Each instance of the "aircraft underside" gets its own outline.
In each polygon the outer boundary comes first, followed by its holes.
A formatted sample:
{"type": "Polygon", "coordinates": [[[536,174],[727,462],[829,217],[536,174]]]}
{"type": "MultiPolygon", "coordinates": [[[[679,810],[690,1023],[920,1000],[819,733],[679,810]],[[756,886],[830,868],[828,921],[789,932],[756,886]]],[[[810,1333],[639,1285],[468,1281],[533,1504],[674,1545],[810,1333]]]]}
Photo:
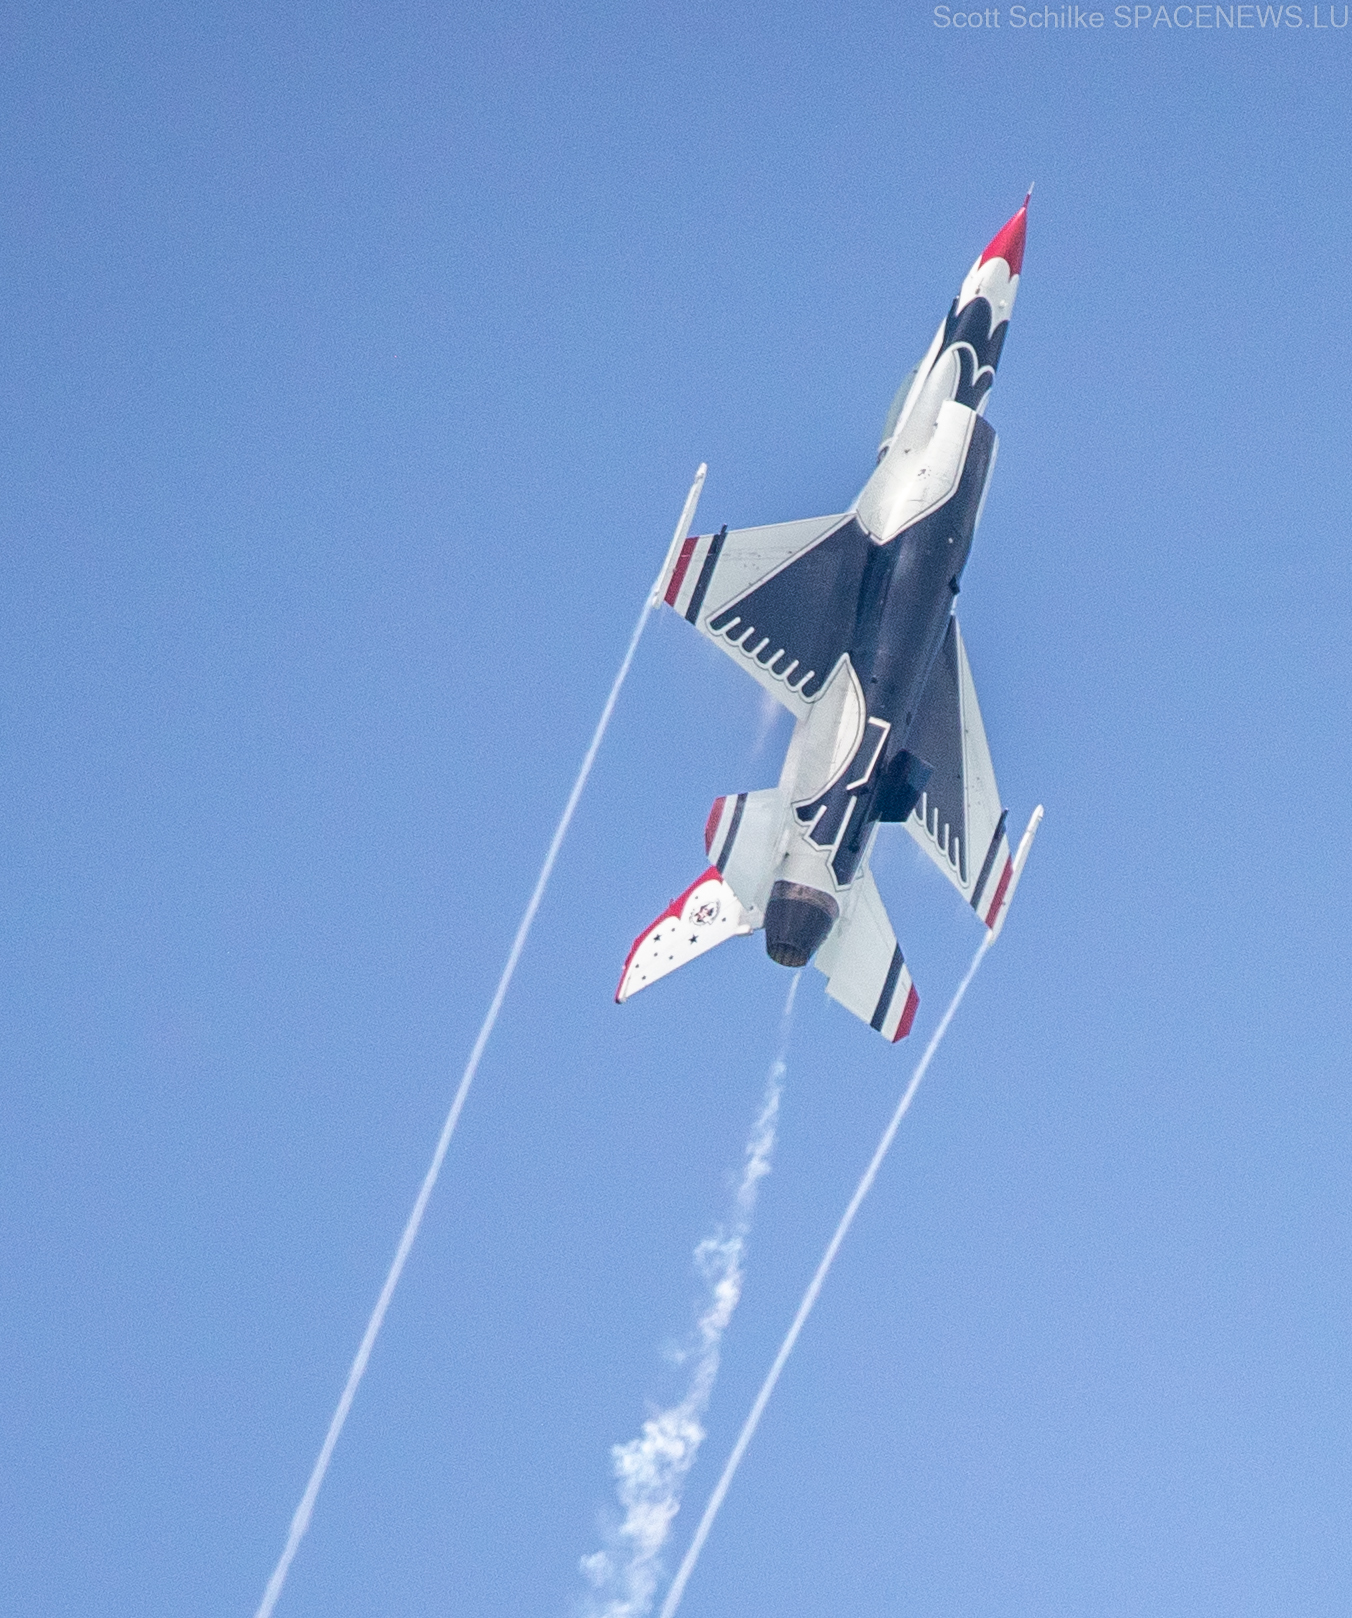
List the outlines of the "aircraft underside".
{"type": "Polygon", "coordinates": [[[763,929],[769,958],[792,969],[813,962],[827,977],[827,994],[893,1041],[909,1033],[919,998],[868,864],[880,825],[902,823],[994,935],[1002,924],[1041,810],[1013,855],[954,603],[993,469],[998,441],[983,414],[1005,336],[1022,262],[1025,204],[974,267],[889,422],[876,467],[851,510],[840,515],[705,535],[676,536],[656,594],[791,711],[797,722],[776,787],[718,798],[705,828],[710,867],[633,943],[616,996],[619,1001],[728,938],[763,929]]]}

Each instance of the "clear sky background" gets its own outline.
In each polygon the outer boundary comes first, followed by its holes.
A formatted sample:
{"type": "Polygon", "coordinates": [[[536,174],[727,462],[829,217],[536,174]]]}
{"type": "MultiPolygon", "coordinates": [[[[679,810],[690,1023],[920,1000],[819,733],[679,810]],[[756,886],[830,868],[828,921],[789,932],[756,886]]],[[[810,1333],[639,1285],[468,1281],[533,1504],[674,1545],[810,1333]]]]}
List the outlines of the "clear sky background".
{"type": "MultiPolygon", "coordinates": [[[[7,6],[0,29],[0,398],[3,402],[0,836],[0,1554],[7,1609],[27,1615],[250,1615],[275,1559],[573,775],[697,462],[709,461],[702,529],[840,511],[866,479],[886,409],[978,252],[1036,181],[1023,283],[989,412],[1002,449],[960,609],[1010,821],[1048,812],[1008,926],[960,1014],[798,1347],[684,1599],[687,1618],[1339,1613],[1350,1584],[1349,652],[1348,151],[1352,29],[1135,29],[940,31],[922,4],[204,5],[7,6]]],[[[763,726],[759,690],[667,613],[651,625],[281,1605],[284,1618],[455,1613],[569,1618],[613,1488],[608,1452],[682,1386],[662,1351],[689,1328],[700,1290],[690,1251],[725,1210],[788,981],[756,941],[733,943],[619,1009],[610,998],[631,936],[702,869],[701,825],[714,795],[773,783],[788,728],[763,726]]],[[[897,830],[876,865],[923,999],[915,1036],[893,1050],[803,981],[775,1169],[763,1190],[746,1283],[675,1543],[682,1548],[795,1304],[978,933],[949,888],[897,830]]]]}

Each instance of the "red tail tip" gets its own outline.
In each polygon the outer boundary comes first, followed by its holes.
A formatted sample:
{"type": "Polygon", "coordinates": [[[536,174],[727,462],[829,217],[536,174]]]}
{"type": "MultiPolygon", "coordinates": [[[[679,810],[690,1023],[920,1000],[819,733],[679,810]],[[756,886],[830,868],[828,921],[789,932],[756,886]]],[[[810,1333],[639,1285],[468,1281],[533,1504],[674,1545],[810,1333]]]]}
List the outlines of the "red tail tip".
{"type": "Polygon", "coordinates": [[[1031,188],[1022,206],[1000,230],[985,249],[978,263],[982,264],[996,258],[1003,258],[1008,264],[1012,274],[1020,275],[1024,255],[1028,204],[1031,197],[1031,188]]]}

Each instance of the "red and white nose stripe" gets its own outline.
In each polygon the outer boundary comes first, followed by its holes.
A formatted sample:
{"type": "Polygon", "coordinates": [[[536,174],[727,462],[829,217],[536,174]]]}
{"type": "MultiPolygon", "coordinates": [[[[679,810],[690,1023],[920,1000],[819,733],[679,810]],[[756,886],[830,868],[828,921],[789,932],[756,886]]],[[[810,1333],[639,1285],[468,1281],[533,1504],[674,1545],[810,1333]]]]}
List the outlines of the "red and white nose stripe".
{"type": "Polygon", "coordinates": [[[1020,209],[1006,223],[987,246],[978,261],[978,266],[997,258],[1002,258],[1008,264],[1011,275],[1020,275],[1025,250],[1027,215],[1031,192],[1031,188],[1020,209]]]}

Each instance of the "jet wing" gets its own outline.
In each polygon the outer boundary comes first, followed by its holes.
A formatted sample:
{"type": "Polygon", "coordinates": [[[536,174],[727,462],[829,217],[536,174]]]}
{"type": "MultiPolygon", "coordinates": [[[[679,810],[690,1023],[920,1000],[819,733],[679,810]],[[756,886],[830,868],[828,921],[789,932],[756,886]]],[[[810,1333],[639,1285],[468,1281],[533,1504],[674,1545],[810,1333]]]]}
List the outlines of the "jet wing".
{"type": "Polygon", "coordinates": [[[1010,894],[1014,870],[998,789],[972,677],[957,620],[953,617],[923,694],[906,747],[933,767],[927,785],[906,823],[907,830],[988,926],[995,930],[1010,894]]]}
{"type": "Polygon", "coordinates": [[[690,537],[674,549],[659,587],[659,596],[755,679],[798,718],[803,718],[853,638],[855,610],[871,541],[860,525],[846,514],[690,537]]]}

